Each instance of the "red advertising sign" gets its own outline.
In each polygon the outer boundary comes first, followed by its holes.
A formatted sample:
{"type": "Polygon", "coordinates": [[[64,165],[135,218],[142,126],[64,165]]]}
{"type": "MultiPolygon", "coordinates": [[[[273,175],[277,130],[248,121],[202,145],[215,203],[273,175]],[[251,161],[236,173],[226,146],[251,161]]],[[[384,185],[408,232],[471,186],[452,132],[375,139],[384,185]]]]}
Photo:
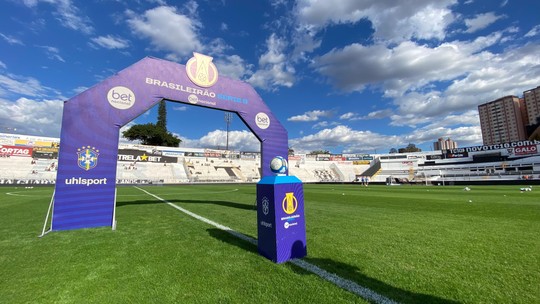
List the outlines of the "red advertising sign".
{"type": "Polygon", "coordinates": [[[538,153],[538,146],[536,145],[526,145],[528,146],[523,146],[514,148],[514,154],[517,155],[523,155],[534,154],[538,153]]]}
{"type": "Polygon", "coordinates": [[[29,147],[15,146],[0,145],[0,155],[6,156],[18,156],[31,157],[32,155],[32,148],[29,147]]]}

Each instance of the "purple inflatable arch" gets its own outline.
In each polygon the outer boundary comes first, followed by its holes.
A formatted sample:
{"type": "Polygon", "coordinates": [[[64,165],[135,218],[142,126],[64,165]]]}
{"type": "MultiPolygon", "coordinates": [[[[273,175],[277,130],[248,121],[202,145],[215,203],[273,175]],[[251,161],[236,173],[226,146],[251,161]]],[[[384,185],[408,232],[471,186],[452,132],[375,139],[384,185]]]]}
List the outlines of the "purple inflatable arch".
{"type": "Polygon", "coordinates": [[[63,230],[107,226],[113,226],[114,217],[117,160],[120,128],[152,107],[162,100],[172,101],[228,111],[237,113],[245,123],[261,142],[262,163],[262,177],[272,175],[269,166],[271,159],[277,155],[288,156],[288,137],[286,131],[252,87],[247,83],[219,76],[211,57],[196,53],[193,57],[184,65],[149,57],[145,58],[115,75],[65,102],[63,114],[57,177],[52,214],[51,230],[63,230]]]}

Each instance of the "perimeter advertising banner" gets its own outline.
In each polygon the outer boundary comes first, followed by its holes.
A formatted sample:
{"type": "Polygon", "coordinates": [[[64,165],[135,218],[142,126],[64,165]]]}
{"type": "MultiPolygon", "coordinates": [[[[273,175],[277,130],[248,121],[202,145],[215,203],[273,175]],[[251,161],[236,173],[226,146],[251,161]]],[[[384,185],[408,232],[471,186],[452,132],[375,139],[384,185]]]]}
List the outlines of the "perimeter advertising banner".
{"type": "Polygon", "coordinates": [[[32,155],[32,148],[30,147],[13,146],[5,145],[0,145],[0,155],[5,156],[14,156],[31,157],[32,155]]]}
{"type": "Polygon", "coordinates": [[[136,162],[134,163],[140,162],[145,163],[143,162],[162,163],[176,163],[179,159],[176,157],[164,156],[162,152],[156,153],[148,152],[139,150],[131,149],[119,149],[118,156],[118,161],[123,162],[136,162]]]}
{"type": "Polygon", "coordinates": [[[119,129],[162,100],[167,100],[227,111],[238,115],[261,142],[262,162],[262,176],[272,176],[269,165],[272,158],[278,155],[286,156],[288,152],[288,137],[286,131],[252,87],[247,83],[219,76],[217,68],[212,62],[212,57],[196,53],[185,65],[148,57],[65,102],[64,106],[58,164],[57,182],[55,191],[52,224],[52,230],[62,230],[106,226],[113,226],[115,202],[116,168],[118,157],[119,129]]]}

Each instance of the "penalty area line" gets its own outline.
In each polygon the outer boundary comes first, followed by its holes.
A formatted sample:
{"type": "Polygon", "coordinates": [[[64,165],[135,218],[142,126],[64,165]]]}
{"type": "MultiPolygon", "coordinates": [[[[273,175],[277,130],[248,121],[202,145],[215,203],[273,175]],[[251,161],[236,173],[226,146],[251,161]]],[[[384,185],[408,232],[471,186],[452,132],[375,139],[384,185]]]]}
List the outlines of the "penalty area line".
{"type": "MultiPolygon", "coordinates": [[[[369,301],[380,304],[396,304],[398,303],[368,288],[362,286],[350,280],[345,279],[335,274],[329,272],[315,265],[300,259],[294,259],[289,262],[320,277],[321,278],[330,282],[337,286],[369,301]]],[[[176,209],[192,217],[226,232],[236,237],[255,245],[257,245],[257,240],[253,238],[236,231],[229,227],[225,226],[194,213],[164,199],[141,188],[135,186],[133,187],[156,199],[163,202],[176,209]]]]}

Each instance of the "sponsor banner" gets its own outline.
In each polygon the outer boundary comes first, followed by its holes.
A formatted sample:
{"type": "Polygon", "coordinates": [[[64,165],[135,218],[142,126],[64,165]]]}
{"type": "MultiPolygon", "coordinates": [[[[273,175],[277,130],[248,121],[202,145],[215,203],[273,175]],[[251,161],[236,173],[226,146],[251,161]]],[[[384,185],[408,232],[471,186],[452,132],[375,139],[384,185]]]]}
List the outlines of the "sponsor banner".
{"type": "Polygon", "coordinates": [[[213,157],[220,158],[225,157],[224,151],[216,150],[205,149],[204,154],[205,157],[213,157]]]}
{"type": "Polygon", "coordinates": [[[118,184],[152,184],[154,181],[149,180],[137,179],[117,179],[116,182],[118,184]]]}
{"type": "Polygon", "coordinates": [[[496,150],[528,146],[540,144],[540,141],[536,140],[529,141],[528,139],[524,141],[519,141],[507,143],[496,144],[492,145],[478,146],[460,148],[450,149],[445,152],[455,154],[466,152],[479,152],[483,151],[496,150]]]}
{"type": "Polygon", "coordinates": [[[16,139],[14,142],[15,145],[20,146],[24,146],[43,147],[58,147],[58,142],[44,141],[35,140],[21,139],[16,139]]]}
{"type": "Polygon", "coordinates": [[[442,159],[443,155],[441,154],[437,155],[427,155],[426,158],[428,160],[435,160],[442,159]]]}
{"type": "Polygon", "coordinates": [[[58,153],[58,147],[35,147],[34,146],[33,151],[45,152],[49,152],[58,153]]]}
{"type": "Polygon", "coordinates": [[[32,148],[30,147],[13,146],[5,145],[0,145],[0,155],[5,156],[14,156],[31,157],[32,155],[32,148]]]}
{"type": "Polygon", "coordinates": [[[58,158],[58,152],[51,152],[36,150],[34,149],[32,153],[32,157],[34,158],[41,159],[54,159],[58,158]]]}
{"type": "Polygon", "coordinates": [[[327,157],[328,159],[333,155],[327,154],[317,154],[316,156],[317,158],[322,157],[327,157]]]}
{"type": "Polygon", "coordinates": [[[289,155],[288,158],[289,161],[297,161],[302,159],[302,157],[301,156],[293,155],[289,155]]]}
{"type": "Polygon", "coordinates": [[[169,156],[174,157],[179,156],[183,157],[185,154],[185,152],[181,151],[171,151],[163,150],[161,152],[163,156],[169,156]]]}
{"type": "Polygon", "coordinates": [[[186,152],[183,154],[187,157],[205,157],[205,153],[203,152],[186,152]]]}
{"type": "Polygon", "coordinates": [[[415,159],[422,159],[426,156],[422,155],[408,155],[408,157],[406,158],[414,160],[415,159]]]}
{"type": "Polygon", "coordinates": [[[45,180],[35,179],[37,180],[31,179],[0,179],[0,185],[53,185],[55,184],[55,180],[45,180]]]}
{"type": "Polygon", "coordinates": [[[367,155],[369,156],[363,156],[362,159],[365,160],[370,160],[370,161],[374,159],[374,158],[375,157],[371,156],[367,155]]]}
{"type": "Polygon", "coordinates": [[[341,156],[333,156],[329,159],[332,161],[342,161],[346,160],[346,158],[341,156]]]}
{"type": "Polygon", "coordinates": [[[361,157],[356,156],[352,156],[350,157],[346,157],[346,160],[353,161],[360,160],[363,158],[361,157]]]}
{"type": "Polygon", "coordinates": [[[370,161],[366,160],[356,160],[358,161],[353,161],[353,165],[369,165],[370,163],[370,161]]]}
{"type": "Polygon", "coordinates": [[[450,153],[448,151],[445,155],[445,158],[464,158],[469,156],[468,153],[469,152],[454,153],[450,153]]]}
{"type": "Polygon", "coordinates": [[[316,159],[318,161],[330,161],[331,158],[328,156],[317,156],[316,159]]]}
{"type": "Polygon", "coordinates": [[[175,163],[179,160],[177,157],[163,156],[162,153],[154,153],[145,151],[129,149],[120,149],[118,152],[118,161],[124,162],[141,162],[164,163],[175,163]]]}
{"type": "Polygon", "coordinates": [[[414,162],[410,161],[404,161],[403,160],[402,165],[407,166],[413,166],[414,162]]]}
{"type": "Polygon", "coordinates": [[[518,147],[514,148],[514,154],[517,155],[524,155],[537,154],[538,152],[538,145],[528,145],[526,146],[518,147]]]}
{"type": "Polygon", "coordinates": [[[239,155],[241,159],[258,159],[256,158],[260,157],[260,153],[254,152],[240,152],[240,155],[239,155]]]}

